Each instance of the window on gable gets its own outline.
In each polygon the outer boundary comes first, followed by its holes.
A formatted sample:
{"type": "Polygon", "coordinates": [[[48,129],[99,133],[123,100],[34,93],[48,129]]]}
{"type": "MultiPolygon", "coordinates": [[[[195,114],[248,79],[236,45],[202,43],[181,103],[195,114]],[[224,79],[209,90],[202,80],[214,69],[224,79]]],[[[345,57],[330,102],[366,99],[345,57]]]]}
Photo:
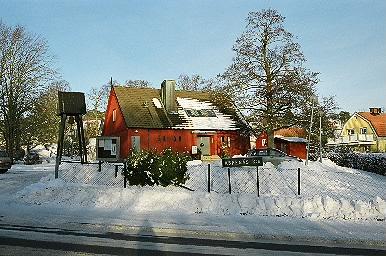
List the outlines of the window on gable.
{"type": "Polygon", "coordinates": [[[354,129],[347,129],[348,136],[349,135],[354,135],[355,132],[354,129]]]}
{"type": "Polygon", "coordinates": [[[116,120],[116,109],[113,109],[112,114],[112,121],[115,122],[116,120]]]}
{"type": "Polygon", "coordinates": [[[360,129],[360,134],[367,134],[367,127],[363,127],[361,128],[360,129]]]}

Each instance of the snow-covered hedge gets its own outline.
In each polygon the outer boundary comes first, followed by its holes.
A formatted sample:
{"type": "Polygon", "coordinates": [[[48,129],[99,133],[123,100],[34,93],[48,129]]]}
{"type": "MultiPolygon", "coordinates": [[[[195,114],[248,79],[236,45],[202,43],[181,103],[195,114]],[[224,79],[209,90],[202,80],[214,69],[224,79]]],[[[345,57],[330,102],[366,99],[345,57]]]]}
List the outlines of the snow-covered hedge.
{"type": "Polygon", "coordinates": [[[342,148],[333,152],[329,153],[328,158],[336,164],[340,166],[358,169],[366,171],[375,173],[386,176],[386,155],[384,154],[359,153],[351,152],[350,150],[342,148]]]}
{"type": "Polygon", "coordinates": [[[165,187],[171,185],[180,185],[184,184],[188,178],[187,169],[187,161],[191,159],[188,156],[179,154],[174,152],[169,148],[160,154],[152,151],[143,151],[130,155],[127,160],[127,171],[125,175],[129,185],[151,186],[156,185],[160,185],[165,187]]]}

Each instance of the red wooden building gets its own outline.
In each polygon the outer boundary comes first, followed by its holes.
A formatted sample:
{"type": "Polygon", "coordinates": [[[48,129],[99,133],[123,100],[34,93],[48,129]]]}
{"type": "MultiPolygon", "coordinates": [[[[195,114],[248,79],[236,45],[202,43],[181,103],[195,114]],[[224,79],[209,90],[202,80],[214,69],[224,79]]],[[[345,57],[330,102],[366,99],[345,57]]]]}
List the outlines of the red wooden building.
{"type": "Polygon", "coordinates": [[[175,151],[195,154],[197,150],[207,156],[214,156],[226,153],[230,155],[245,154],[249,147],[249,136],[241,133],[241,125],[234,110],[229,109],[220,111],[212,94],[205,92],[175,90],[175,80],[165,80],[161,85],[161,89],[147,88],[136,88],[117,86],[112,88],[109,97],[103,132],[103,136],[120,136],[121,159],[127,157],[130,151],[151,150],[161,151],[170,147],[175,151]]]}
{"type": "MultiPolygon", "coordinates": [[[[282,129],[275,131],[275,135],[274,140],[275,148],[280,150],[284,152],[289,155],[296,156],[302,159],[306,159],[306,155],[307,149],[306,151],[307,140],[304,138],[306,134],[304,130],[300,128],[290,128],[286,129],[282,129]]],[[[266,148],[268,144],[268,136],[266,132],[262,132],[256,140],[255,146],[257,149],[266,148]]]]}

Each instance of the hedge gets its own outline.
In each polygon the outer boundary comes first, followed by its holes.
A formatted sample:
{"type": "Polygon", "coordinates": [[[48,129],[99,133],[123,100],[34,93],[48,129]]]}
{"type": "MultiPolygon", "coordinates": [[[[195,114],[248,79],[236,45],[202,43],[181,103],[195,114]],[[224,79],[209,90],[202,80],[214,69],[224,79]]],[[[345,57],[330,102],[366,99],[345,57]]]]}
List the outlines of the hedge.
{"type": "Polygon", "coordinates": [[[368,172],[372,172],[378,174],[386,176],[386,154],[368,153],[360,153],[352,152],[348,149],[344,148],[339,149],[339,150],[329,153],[328,158],[336,164],[340,166],[363,170],[368,172]]]}

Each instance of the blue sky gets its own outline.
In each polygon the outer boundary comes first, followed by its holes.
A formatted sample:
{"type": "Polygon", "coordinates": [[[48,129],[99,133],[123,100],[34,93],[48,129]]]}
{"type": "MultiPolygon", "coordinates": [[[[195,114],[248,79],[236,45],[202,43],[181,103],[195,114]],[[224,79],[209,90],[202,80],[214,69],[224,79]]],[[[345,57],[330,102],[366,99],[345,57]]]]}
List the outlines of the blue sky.
{"type": "Polygon", "coordinates": [[[352,112],[366,110],[370,107],[386,107],[386,1],[357,0],[315,1],[311,0],[265,1],[211,1],[191,0],[161,1],[123,1],[41,0],[19,1],[0,0],[0,19],[8,25],[23,25],[29,31],[40,35],[47,40],[51,52],[56,58],[55,63],[63,78],[70,83],[72,90],[88,92],[91,87],[97,87],[109,81],[110,77],[121,82],[130,79],[138,79],[149,80],[156,88],[165,79],[177,79],[180,74],[199,74],[206,78],[222,73],[231,62],[233,57],[232,46],[245,27],[245,19],[249,11],[256,11],[266,8],[275,8],[286,18],[285,25],[287,30],[295,35],[308,61],[306,65],[311,71],[320,72],[318,88],[319,94],[323,96],[334,95],[341,109],[352,112]]]}

